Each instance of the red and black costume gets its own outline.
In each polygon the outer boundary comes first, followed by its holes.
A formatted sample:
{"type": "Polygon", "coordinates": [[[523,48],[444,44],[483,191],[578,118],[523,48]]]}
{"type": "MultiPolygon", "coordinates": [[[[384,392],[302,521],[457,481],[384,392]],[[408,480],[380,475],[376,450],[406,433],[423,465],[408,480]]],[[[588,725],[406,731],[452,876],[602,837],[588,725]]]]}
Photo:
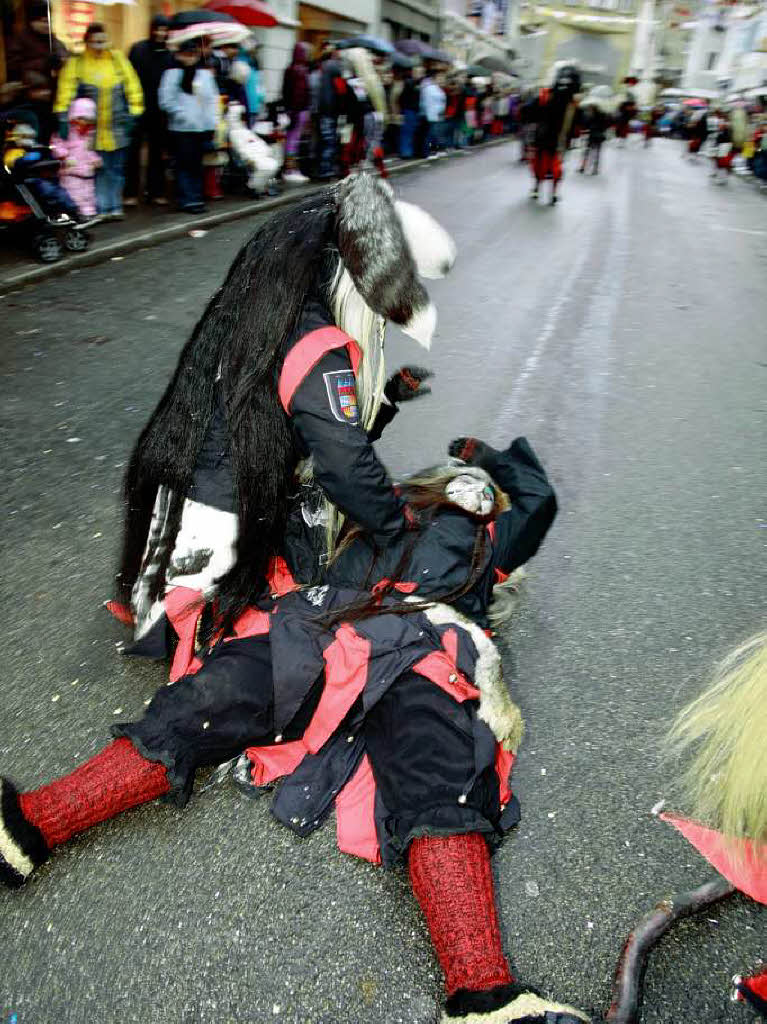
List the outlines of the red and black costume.
{"type": "Polygon", "coordinates": [[[573,99],[580,88],[580,74],[574,66],[567,64],[556,67],[552,83],[549,87],[542,88],[534,99],[523,107],[523,119],[535,125],[530,161],[531,168],[535,182],[532,196],[537,198],[541,183],[549,178],[552,182],[552,204],[556,202],[556,188],[562,176],[562,154],[569,144],[574,124],[575,105],[573,99]]]}
{"type": "Polygon", "coordinates": [[[166,793],[181,804],[188,798],[196,768],[234,756],[246,746],[257,785],[283,778],[273,803],[274,814],[300,836],[314,831],[335,805],[340,849],[389,865],[406,855],[413,890],[423,909],[445,977],[447,1004],[443,1020],[522,1021],[570,1024],[587,1019],[572,1008],[549,1001],[514,979],[503,951],[488,851],[518,819],[518,805],[508,787],[508,776],[521,723],[500,678],[499,653],[481,628],[447,605],[431,604],[405,615],[398,603],[402,591],[415,598],[452,589],[449,581],[479,562],[464,608],[485,617],[491,582],[535,553],[556,513],[556,500],[544,472],[525,439],[519,439],[503,454],[481,446],[511,500],[511,508],[489,523],[443,504],[420,526],[399,583],[385,587],[386,563],[374,568],[381,600],[380,614],[346,621],[344,614],[361,595],[340,586],[367,586],[371,568],[369,540],[361,534],[329,570],[330,584],[260,602],[238,620],[231,635],[218,638],[202,655],[191,656],[187,672],[176,684],[160,689],[141,720],[112,727],[119,739],[71,775],[38,790],[21,794],[3,780],[0,873],[6,883],[20,885],[57,843],[119,811],[166,793]]]}

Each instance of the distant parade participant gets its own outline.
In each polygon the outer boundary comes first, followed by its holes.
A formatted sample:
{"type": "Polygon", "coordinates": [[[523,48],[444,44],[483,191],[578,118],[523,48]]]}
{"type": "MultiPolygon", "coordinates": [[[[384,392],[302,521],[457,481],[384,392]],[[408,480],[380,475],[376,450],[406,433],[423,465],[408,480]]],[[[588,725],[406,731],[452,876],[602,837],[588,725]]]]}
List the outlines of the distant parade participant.
{"type": "Polygon", "coordinates": [[[639,80],[633,76],[628,76],[623,80],[627,88],[623,98],[618,105],[617,109],[615,127],[615,136],[624,147],[629,134],[631,121],[636,117],[638,110],[635,98],[629,87],[637,85],[639,80]]]}
{"type": "Polygon", "coordinates": [[[592,175],[598,175],[601,150],[610,124],[610,115],[607,111],[602,100],[596,96],[589,96],[581,104],[579,109],[580,117],[580,126],[587,136],[583,151],[582,161],[578,172],[584,174],[589,167],[592,175]]]}
{"type": "Polygon", "coordinates": [[[691,160],[696,160],[698,155],[706,140],[709,132],[707,107],[704,106],[700,111],[693,116],[688,128],[688,154],[691,160]]]}
{"type": "Polygon", "coordinates": [[[527,104],[523,112],[524,119],[536,126],[531,148],[531,167],[535,182],[530,198],[538,200],[542,181],[552,179],[551,206],[557,203],[557,188],[562,176],[562,155],[568,146],[574,123],[574,118],[577,107],[575,97],[581,86],[581,77],[578,68],[570,62],[559,62],[553,67],[549,86],[541,89],[531,102],[527,104]]]}
{"type": "Polygon", "coordinates": [[[655,106],[648,112],[646,120],[643,127],[644,145],[646,147],[650,146],[652,139],[658,134],[658,124],[664,112],[662,107],[655,106]]]}

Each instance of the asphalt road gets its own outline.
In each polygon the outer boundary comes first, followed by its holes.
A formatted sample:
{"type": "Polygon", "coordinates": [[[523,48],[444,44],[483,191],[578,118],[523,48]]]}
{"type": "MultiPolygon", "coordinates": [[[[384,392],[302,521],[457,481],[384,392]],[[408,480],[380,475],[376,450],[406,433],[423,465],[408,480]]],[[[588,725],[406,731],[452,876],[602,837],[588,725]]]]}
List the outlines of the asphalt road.
{"type": "MultiPolygon", "coordinates": [[[[670,715],[700,687],[713,660],[765,623],[765,460],[767,204],[741,182],[717,189],[668,142],[649,149],[607,150],[600,178],[567,177],[558,208],[530,204],[527,175],[509,146],[436,164],[396,182],[401,195],[428,207],[455,233],[460,258],[450,279],[430,286],[442,319],[429,357],[392,331],[390,365],[425,360],[437,373],[432,397],[403,410],[380,447],[394,475],[435,462],[455,434],[473,433],[499,444],[524,431],[539,451],[559,491],[561,514],[532,570],[521,612],[505,633],[507,676],[529,726],[514,774],[524,820],[494,859],[507,945],[519,975],[583,1007],[605,1008],[615,961],[626,933],[657,899],[709,878],[706,862],[649,812],[662,797],[674,806],[674,765],[664,759],[662,735],[670,715]]],[[[271,819],[266,801],[249,802],[226,784],[200,795],[182,812],[152,804],[92,831],[64,848],[24,891],[0,893],[0,1022],[16,1011],[18,1024],[268,1024],[434,1024],[440,989],[438,970],[405,878],[338,854],[332,824],[301,842],[271,819]]],[[[118,489],[129,448],[168,378],[181,344],[253,222],[232,225],[81,271],[2,298],[2,625],[0,771],[31,787],[71,768],[105,744],[109,722],[135,716],[164,677],[164,667],[120,658],[121,628],[104,613],[119,533],[118,489]]],[[[739,896],[673,932],[655,953],[647,976],[644,1023],[747,1021],[748,1012],[728,1002],[729,977],[767,955],[765,910],[739,896]]]]}

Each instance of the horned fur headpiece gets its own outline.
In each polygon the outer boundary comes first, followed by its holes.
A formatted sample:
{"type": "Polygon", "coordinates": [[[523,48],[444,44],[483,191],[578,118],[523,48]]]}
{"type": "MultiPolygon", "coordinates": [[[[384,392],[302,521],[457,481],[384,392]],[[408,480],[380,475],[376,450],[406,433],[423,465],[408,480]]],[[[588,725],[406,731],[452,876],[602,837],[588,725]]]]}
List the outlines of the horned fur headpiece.
{"type": "Polygon", "coordinates": [[[337,205],[338,245],[341,258],[363,300],[373,312],[395,323],[424,347],[429,349],[436,324],[436,311],[419,277],[436,278],[445,276],[455,261],[456,249],[452,238],[427,212],[412,204],[395,200],[391,187],[382,180],[361,172],[344,180],[336,188],[337,205]]]}

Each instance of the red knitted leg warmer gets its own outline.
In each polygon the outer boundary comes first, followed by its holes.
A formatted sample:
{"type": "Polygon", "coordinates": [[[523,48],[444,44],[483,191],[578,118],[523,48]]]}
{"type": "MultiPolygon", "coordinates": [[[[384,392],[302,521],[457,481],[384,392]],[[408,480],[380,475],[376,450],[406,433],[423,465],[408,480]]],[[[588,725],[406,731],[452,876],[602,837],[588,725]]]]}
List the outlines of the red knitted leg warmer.
{"type": "Polygon", "coordinates": [[[121,737],[69,774],[35,790],[20,794],[19,801],[24,818],[39,829],[50,848],[63,843],[76,834],[125,810],[156,798],[170,790],[165,767],[142,757],[128,739],[121,737]]]}
{"type": "Polygon", "coordinates": [[[495,903],[493,879],[486,840],[478,833],[439,837],[418,837],[411,842],[409,854],[409,874],[414,893],[425,915],[434,947],[445,976],[446,990],[448,997],[459,989],[479,991],[510,983],[514,980],[502,948],[500,930],[495,903]]]}

